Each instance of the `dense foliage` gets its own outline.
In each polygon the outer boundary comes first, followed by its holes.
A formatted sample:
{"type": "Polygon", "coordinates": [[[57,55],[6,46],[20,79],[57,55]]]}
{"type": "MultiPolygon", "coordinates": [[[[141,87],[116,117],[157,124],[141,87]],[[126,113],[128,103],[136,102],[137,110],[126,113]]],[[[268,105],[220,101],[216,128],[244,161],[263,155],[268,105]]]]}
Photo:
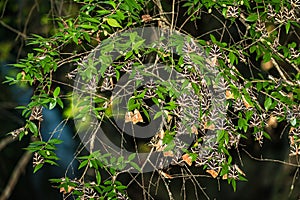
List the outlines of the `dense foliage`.
{"type": "MultiPolygon", "coordinates": [[[[119,180],[119,176],[128,173],[135,177],[125,166],[129,166],[139,171],[143,171],[136,161],[136,152],[161,152],[164,157],[170,158],[170,168],[179,166],[187,170],[179,178],[186,179],[195,174],[188,170],[191,166],[203,169],[203,174],[228,181],[235,191],[239,180],[243,181],[247,180],[239,159],[234,157],[243,146],[254,140],[261,146],[275,136],[273,130],[281,123],[285,124],[288,135],[282,133],[281,136],[289,138],[289,155],[295,163],[286,163],[299,167],[300,143],[300,48],[300,0],[282,1],[273,0],[211,1],[202,1],[194,0],[161,2],[154,0],[118,0],[112,1],[74,0],[80,10],[72,17],[61,17],[53,19],[56,26],[50,38],[33,34],[28,43],[32,48],[32,52],[13,66],[19,70],[15,77],[6,77],[6,83],[31,86],[34,90],[29,105],[19,106],[26,121],[26,125],[10,133],[21,140],[26,135],[31,135],[31,143],[26,149],[34,154],[34,173],[46,164],[55,165],[58,158],[55,152],[57,145],[62,142],[57,137],[45,141],[41,135],[40,128],[43,119],[42,110],[59,107],[64,110],[66,120],[77,120],[92,114],[101,122],[115,117],[111,110],[111,93],[118,81],[127,73],[137,77],[140,71],[135,69],[150,63],[160,63],[171,68],[187,79],[180,88],[176,88],[170,78],[165,82],[157,80],[137,83],[139,90],[134,91],[127,103],[127,113],[132,116],[141,116],[140,121],[126,120],[135,124],[148,123],[160,117],[165,123],[163,129],[147,141],[133,143],[132,154],[127,157],[116,157],[100,151],[78,152],[76,159],[80,162],[79,169],[84,169],[81,177],[77,179],[66,177],[50,180],[59,187],[65,197],[72,195],[78,199],[127,199],[126,186],[119,180]],[[193,37],[185,37],[186,40],[174,39],[170,47],[177,49],[177,54],[162,46],[149,45],[134,32],[127,32],[128,29],[154,27],[173,32],[188,32],[193,37]],[[81,101],[73,101],[79,84],[84,84],[84,92],[93,92],[92,100],[97,106],[91,106],[88,102],[92,97],[85,99],[80,96],[81,101]],[[71,66],[71,71],[65,75],[71,82],[65,82],[55,78],[60,70],[71,66]],[[193,144],[183,145],[178,136],[183,134],[192,135],[193,144]],[[99,44],[102,51],[97,59],[102,65],[98,70],[96,61],[90,59],[99,44]],[[125,32],[128,41],[120,44],[113,38],[125,32]],[[119,56],[115,58],[108,53],[118,47],[119,56]],[[149,107],[155,104],[161,110],[153,114],[149,107]],[[189,93],[185,97],[182,88],[189,88],[189,93]],[[208,28],[196,27],[191,28],[195,23],[208,28]],[[204,69],[199,69],[198,65],[206,65],[204,69]],[[109,178],[102,178],[104,172],[109,178]],[[66,85],[71,88],[62,90],[66,85]],[[205,24],[208,19],[211,25],[205,24]],[[186,121],[183,115],[189,116],[186,121]],[[181,154],[175,154],[181,150],[181,154]]],[[[177,177],[164,169],[153,170],[163,179],[172,179],[177,177]]],[[[169,188],[171,183],[164,181],[170,199],[174,198],[169,188]]],[[[144,197],[153,198],[154,194],[144,188],[144,197]]],[[[155,181],[150,179],[148,187],[155,181]]]]}

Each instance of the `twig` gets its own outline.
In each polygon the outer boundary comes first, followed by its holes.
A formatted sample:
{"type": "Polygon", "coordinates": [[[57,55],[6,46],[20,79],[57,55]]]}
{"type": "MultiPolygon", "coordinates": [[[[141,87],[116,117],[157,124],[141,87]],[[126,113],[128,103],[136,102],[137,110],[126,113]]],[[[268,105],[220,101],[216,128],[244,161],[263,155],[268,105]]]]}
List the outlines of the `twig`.
{"type": "Polygon", "coordinates": [[[14,139],[11,135],[6,137],[0,141],[0,151],[3,149],[9,144],[15,141],[17,137],[15,138],[14,139]]]}
{"type": "Polygon", "coordinates": [[[28,151],[27,152],[23,154],[23,155],[19,161],[14,169],[14,170],[3,192],[1,196],[0,195],[0,200],[7,200],[10,196],[15,186],[16,185],[21,174],[24,170],[26,166],[31,158],[32,153],[28,151]]]}
{"type": "Polygon", "coordinates": [[[277,163],[290,166],[295,167],[300,167],[300,165],[295,164],[286,162],[284,161],[272,159],[261,158],[257,158],[253,156],[248,152],[244,149],[242,149],[249,157],[257,161],[266,162],[270,162],[277,163]]]}
{"type": "Polygon", "coordinates": [[[25,39],[28,37],[23,33],[6,24],[6,23],[1,20],[0,19],[0,24],[11,31],[19,35],[25,39]]]}

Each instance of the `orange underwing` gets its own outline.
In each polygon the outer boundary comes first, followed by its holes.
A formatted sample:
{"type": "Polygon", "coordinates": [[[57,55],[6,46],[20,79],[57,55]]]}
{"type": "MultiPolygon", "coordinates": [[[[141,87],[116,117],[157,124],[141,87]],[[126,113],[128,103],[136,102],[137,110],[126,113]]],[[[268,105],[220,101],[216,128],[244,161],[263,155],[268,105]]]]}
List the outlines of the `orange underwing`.
{"type": "Polygon", "coordinates": [[[147,15],[142,15],[142,21],[145,22],[149,22],[153,19],[152,18],[150,15],[146,14],[147,15]]]}
{"type": "Polygon", "coordinates": [[[228,177],[227,173],[226,175],[225,173],[222,177],[223,180],[226,180],[228,177]]]}
{"type": "Polygon", "coordinates": [[[218,175],[220,173],[212,169],[207,170],[205,171],[210,174],[213,178],[216,178],[218,175]]]}
{"type": "Polygon", "coordinates": [[[167,151],[163,152],[164,157],[174,157],[174,153],[171,151],[167,151]]]}
{"type": "Polygon", "coordinates": [[[136,108],[134,111],[135,112],[127,112],[125,115],[125,123],[129,122],[133,122],[131,123],[135,124],[139,122],[143,122],[143,119],[140,113],[136,108]]]}
{"type": "Polygon", "coordinates": [[[190,155],[189,154],[185,154],[182,156],[182,160],[185,161],[190,167],[192,164],[192,159],[190,155]]]}

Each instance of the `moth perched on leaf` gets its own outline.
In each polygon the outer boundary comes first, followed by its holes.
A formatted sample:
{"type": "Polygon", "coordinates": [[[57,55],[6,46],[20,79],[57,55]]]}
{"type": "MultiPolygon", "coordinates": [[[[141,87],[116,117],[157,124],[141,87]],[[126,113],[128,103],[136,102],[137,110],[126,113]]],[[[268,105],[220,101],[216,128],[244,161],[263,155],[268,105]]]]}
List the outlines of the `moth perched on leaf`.
{"type": "Polygon", "coordinates": [[[125,123],[130,122],[134,123],[132,124],[137,124],[139,122],[144,122],[142,117],[140,113],[136,108],[133,113],[132,111],[131,113],[131,111],[126,113],[125,116],[125,123]]]}

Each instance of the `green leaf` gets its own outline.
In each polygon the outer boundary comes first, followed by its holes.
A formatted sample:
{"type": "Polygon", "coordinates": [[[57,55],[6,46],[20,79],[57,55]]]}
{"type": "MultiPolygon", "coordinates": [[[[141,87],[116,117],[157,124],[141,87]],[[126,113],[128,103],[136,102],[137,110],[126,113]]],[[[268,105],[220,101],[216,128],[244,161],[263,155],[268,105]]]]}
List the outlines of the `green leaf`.
{"type": "Polygon", "coordinates": [[[225,134],[225,130],[218,130],[217,133],[217,141],[220,142],[224,136],[225,134]]]}
{"type": "Polygon", "coordinates": [[[31,121],[27,120],[29,130],[36,136],[38,135],[38,129],[35,123],[31,121]]]}
{"type": "Polygon", "coordinates": [[[289,30],[291,26],[291,25],[290,21],[288,21],[285,26],[286,32],[287,35],[289,31],[289,30]]]}
{"type": "Polygon", "coordinates": [[[60,98],[57,98],[56,100],[58,105],[62,108],[64,107],[63,103],[60,98]]]}
{"type": "Polygon", "coordinates": [[[162,115],[163,112],[161,111],[158,112],[157,111],[153,118],[153,120],[157,119],[158,118],[162,115]]]}
{"type": "Polygon", "coordinates": [[[271,60],[271,55],[268,51],[268,53],[265,53],[263,56],[263,62],[265,63],[271,60]]]}
{"type": "Polygon", "coordinates": [[[296,118],[293,118],[290,122],[292,126],[295,126],[297,122],[296,118]]]}
{"type": "Polygon", "coordinates": [[[233,188],[234,192],[236,191],[236,183],[235,179],[232,179],[231,183],[233,188]]]}
{"type": "Polygon", "coordinates": [[[62,179],[49,179],[50,182],[55,183],[61,183],[62,181],[62,179]]]}
{"type": "Polygon", "coordinates": [[[214,35],[210,34],[210,38],[213,43],[216,43],[216,37],[215,39],[214,35]]]}
{"type": "Polygon", "coordinates": [[[268,97],[268,99],[267,97],[264,103],[264,107],[266,110],[267,112],[272,104],[272,99],[268,97]]]}
{"type": "Polygon", "coordinates": [[[127,186],[121,185],[119,186],[117,186],[116,189],[119,190],[123,190],[127,189],[127,186]]]}
{"type": "Polygon", "coordinates": [[[135,169],[139,171],[140,172],[142,172],[141,167],[140,169],[139,165],[134,162],[130,162],[129,164],[135,169]]]}
{"type": "Polygon", "coordinates": [[[230,52],[229,55],[229,57],[231,65],[233,65],[237,59],[235,54],[232,52],[230,52]]]}
{"type": "Polygon", "coordinates": [[[90,160],[85,160],[81,162],[78,168],[79,169],[80,169],[87,165],[89,161],[90,160]]]}
{"type": "Polygon", "coordinates": [[[54,98],[57,98],[60,93],[60,87],[56,87],[56,88],[53,93],[54,98]]]}
{"type": "Polygon", "coordinates": [[[43,162],[48,163],[52,165],[58,166],[58,164],[54,161],[50,160],[46,160],[43,162]]]}
{"type": "Polygon", "coordinates": [[[134,43],[132,48],[133,50],[136,49],[140,48],[140,47],[145,41],[146,40],[141,40],[139,41],[134,43]]]}
{"type": "Polygon", "coordinates": [[[80,27],[84,29],[97,29],[97,27],[93,25],[83,24],[78,27],[80,27]]]}
{"type": "Polygon", "coordinates": [[[40,163],[34,167],[34,169],[33,173],[36,173],[43,165],[43,163],[40,163]]]}
{"type": "Polygon", "coordinates": [[[96,171],[96,180],[98,185],[100,185],[101,181],[101,175],[99,171],[96,171]]]}
{"type": "Polygon", "coordinates": [[[100,24],[100,21],[98,19],[92,18],[86,18],[86,20],[91,22],[100,24]]]}
{"type": "Polygon", "coordinates": [[[122,27],[118,22],[118,21],[112,18],[109,18],[106,20],[108,24],[112,27],[118,27],[122,28],[122,27]]]}
{"type": "Polygon", "coordinates": [[[136,154],[134,153],[130,154],[128,157],[128,161],[131,161],[135,158],[136,154]]]}
{"type": "Polygon", "coordinates": [[[49,106],[49,110],[52,110],[56,105],[57,101],[54,99],[50,102],[49,106]],[[53,102],[53,100],[54,100],[54,101],[53,102]]]}
{"type": "Polygon", "coordinates": [[[77,44],[78,46],[78,38],[75,36],[72,37],[73,42],[77,44]]]}
{"type": "Polygon", "coordinates": [[[264,137],[270,140],[271,140],[271,136],[266,132],[264,130],[263,135],[264,137]]]}
{"type": "Polygon", "coordinates": [[[53,138],[49,140],[48,143],[51,144],[61,144],[62,142],[62,140],[55,138],[53,138]]]}
{"type": "Polygon", "coordinates": [[[242,181],[249,181],[243,176],[239,175],[239,180],[242,181]]]}
{"type": "Polygon", "coordinates": [[[257,20],[258,19],[258,15],[255,13],[253,13],[249,15],[246,19],[246,21],[253,22],[257,20]]]}

